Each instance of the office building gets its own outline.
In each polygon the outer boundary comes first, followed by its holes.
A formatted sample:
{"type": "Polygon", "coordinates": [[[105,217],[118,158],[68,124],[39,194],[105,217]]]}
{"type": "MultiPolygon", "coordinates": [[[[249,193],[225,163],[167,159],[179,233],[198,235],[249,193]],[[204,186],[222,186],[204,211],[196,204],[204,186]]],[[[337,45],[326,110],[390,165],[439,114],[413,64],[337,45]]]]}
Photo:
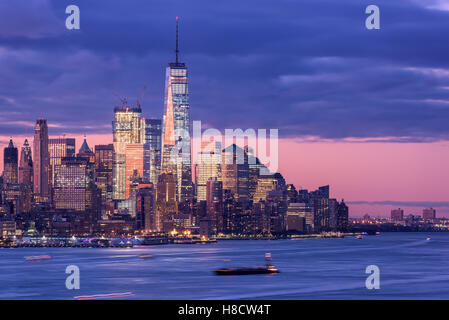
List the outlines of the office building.
{"type": "Polygon", "coordinates": [[[161,169],[161,161],[162,139],[162,121],[159,119],[145,119],[145,129],[144,152],[144,179],[145,181],[153,183],[153,186],[156,186],[161,169]]]}
{"type": "Polygon", "coordinates": [[[127,144],[125,148],[125,159],[126,167],[125,165],[126,183],[126,190],[125,194],[127,199],[131,197],[132,191],[135,191],[138,184],[143,182],[144,168],[144,144],[127,144]]]}
{"type": "Polygon", "coordinates": [[[205,201],[207,196],[206,195],[207,183],[210,178],[216,178],[217,181],[221,181],[221,142],[202,142],[201,146],[201,150],[198,154],[198,157],[196,166],[195,179],[196,193],[197,201],[205,201]]]}
{"type": "Polygon", "coordinates": [[[80,157],[67,157],[61,159],[61,164],[55,166],[55,178],[53,194],[53,204],[56,209],[60,209],[80,211],[85,211],[88,207],[88,194],[89,190],[88,177],[88,159],[80,157]]]}
{"type": "Polygon", "coordinates": [[[48,141],[48,145],[50,160],[50,175],[51,185],[55,184],[54,183],[54,166],[61,164],[61,159],[65,157],[75,157],[75,138],[50,138],[48,141]]]}
{"type": "Polygon", "coordinates": [[[95,183],[101,191],[102,205],[102,211],[109,214],[113,213],[112,194],[113,196],[113,166],[114,148],[112,144],[107,145],[95,145],[95,183]]]}
{"type": "Polygon", "coordinates": [[[122,107],[116,107],[114,110],[113,133],[114,156],[113,175],[113,200],[126,200],[126,187],[127,183],[126,168],[126,146],[129,144],[144,144],[144,128],[145,124],[141,116],[142,111],[140,107],[132,108],[126,105],[127,101],[124,98],[122,107]]]}
{"type": "Polygon", "coordinates": [[[45,202],[49,201],[51,188],[50,187],[50,159],[48,147],[48,130],[47,121],[44,119],[37,119],[35,127],[35,132],[33,144],[33,155],[34,159],[33,166],[33,179],[35,199],[37,203],[45,202]]]}
{"type": "Polygon", "coordinates": [[[249,200],[249,174],[248,155],[244,150],[234,144],[222,150],[222,164],[221,168],[222,174],[223,188],[231,191],[234,195],[235,200],[239,202],[244,202],[249,200]]]}
{"type": "Polygon", "coordinates": [[[181,202],[192,199],[193,195],[191,158],[190,127],[190,112],[188,82],[188,74],[186,64],[179,61],[178,38],[178,19],[176,22],[176,58],[175,62],[170,63],[166,69],[165,95],[164,102],[164,107],[162,140],[162,172],[171,173],[176,177],[176,193],[177,201],[181,202]]]}

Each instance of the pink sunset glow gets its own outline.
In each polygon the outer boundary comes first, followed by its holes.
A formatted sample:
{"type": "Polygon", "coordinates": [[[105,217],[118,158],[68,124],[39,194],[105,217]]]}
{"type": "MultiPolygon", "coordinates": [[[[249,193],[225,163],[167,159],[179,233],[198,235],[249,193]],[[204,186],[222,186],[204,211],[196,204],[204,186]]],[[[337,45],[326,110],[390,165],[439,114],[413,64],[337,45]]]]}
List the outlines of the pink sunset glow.
{"type": "MultiPolygon", "coordinates": [[[[447,190],[449,190],[449,171],[447,167],[449,160],[449,141],[429,143],[397,143],[330,142],[305,142],[299,139],[279,139],[279,169],[288,183],[293,183],[297,189],[302,188],[313,190],[319,186],[329,184],[331,188],[331,196],[339,199],[344,198],[346,202],[361,201],[374,202],[387,200],[401,202],[442,202],[447,201],[447,190]]],[[[390,210],[398,206],[387,204],[369,204],[349,204],[351,216],[360,216],[366,213],[379,216],[389,216],[390,210]]],[[[95,145],[112,143],[112,134],[92,134],[87,136],[87,142],[92,150],[95,145]]],[[[404,207],[405,213],[420,214],[424,206],[409,206],[404,207]]],[[[20,148],[26,138],[32,143],[33,137],[13,137],[15,147],[20,148]]],[[[438,216],[449,216],[449,207],[436,208],[438,216]]],[[[76,135],[66,134],[67,137],[75,137],[78,150],[84,139],[83,135],[76,135]]],[[[1,151],[5,147],[9,137],[0,137],[0,145],[1,151]]],[[[3,157],[0,157],[0,168],[3,168],[3,157]]]]}

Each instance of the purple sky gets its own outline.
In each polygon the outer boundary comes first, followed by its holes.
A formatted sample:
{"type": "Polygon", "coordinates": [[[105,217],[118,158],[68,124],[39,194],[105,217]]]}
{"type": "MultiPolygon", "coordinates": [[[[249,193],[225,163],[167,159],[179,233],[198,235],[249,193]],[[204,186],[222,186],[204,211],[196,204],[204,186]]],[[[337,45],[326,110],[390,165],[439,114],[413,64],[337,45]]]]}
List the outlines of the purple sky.
{"type": "MultiPolygon", "coordinates": [[[[313,157],[323,159],[322,167],[339,170],[355,183],[344,188],[332,180],[339,197],[356,201],[430,201],[434,203],[448,200],[440,189],[449,187],[444,175],[437,174],[441,167],[432,162],[403,159],[408,171],[400,172],[395,187],[376,180],[378,189],[387,188],[385,194],[368,191],[359,195],[360,184],[351,168],[335,167],[333,161],[334,149],[328,144],[345,145],[339,150],[354,158],[371,144],[373,153],[382,156],[385,175],[393,175],[397,167],[395,150],[413,149],[414,156],[427,149],[429,159],[449,159],[446,143],[449,135],[449,6],[443,1],[381,0],[373,2],[360,0],[252,0],[248,1],[172,0],[83,1],[1,0],[0,8],[0,148],[9,137],[32,137],[35,118],[48,118],[51,135],[103,135],[111,133],[112,107],[121,103],[113,96],[115,92],[134,103],[145,84],[148,88],[142,103],[144,116],[160,118],[162,114],[165,66],[174,58],[174,17],[180,15],[180,41],[181,59],[189,66],[192,119],[201,121],[209,128],[278,128],[286,144],[304,140],[318,144],[326,143],[313,157]],[[65,6],[76,3],[81,9],[81,31],[65,30],[65,6]],[[381,30],[369,31],[365,29],[365,7],[374,3],[381,8],[381,30]],[[418,176],[416,190],[407,182],[413,175],[418,176]],[[434,168],[430,178],[424,173],[430,165],[434,168]],[[420,185],[430,186],[420,195],[420,185]]],[[[301,184],[306,173],[309,189],[321,184],[321,178],[314,179],[306,172],[315,172],[317,168],[305,168],[305,172],[296,173],[294,160],[284,165],[290,183],[301,184]]],[[[298,158],[306,154],[299,144],[293,151],[298,158]]],[[[373,166],[365,159],[357,165],[366,170],[373,166]]]]}

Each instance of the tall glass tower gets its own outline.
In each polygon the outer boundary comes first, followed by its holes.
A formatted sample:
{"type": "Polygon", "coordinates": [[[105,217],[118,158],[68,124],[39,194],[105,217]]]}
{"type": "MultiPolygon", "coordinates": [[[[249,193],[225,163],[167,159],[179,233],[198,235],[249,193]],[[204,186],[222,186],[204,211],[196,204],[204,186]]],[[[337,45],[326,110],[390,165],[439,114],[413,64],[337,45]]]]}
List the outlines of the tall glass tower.
{"type": "Polygon", "coordinates": [[[126,105],[127,101],[123,99],[123,106],[114,108],[114,120],[112,124],[113,128],[113,142],[115,154],[114,153],[113,168],[113,200],[126,200],[126,187],[127,183],[126,168],[126,148],[128,144],[143,144],[144,138],[144,123],[141,117],[142,110],[138,107],[136,108],[132,108],[126,105]]]}
{"type": "Polygon", "coordinates": [[[174,174],[176,181],[176,197],[179,203],[193,198],[192,185],[192,179],[190,131],[190,110],[188,88],[188,75],[185,63],[179,62],[178,37],[178,18],[176,18],[176,58],[175,62],[170,63],[166,69],[165,95],[164,102],[163,131],[162,135],[163,139],[162,162],[162,172],[174,174]]]}
{"type": "Polygon", "coordinates": [[[160,119],[145,119],[145,134],[144,157],[144,180],[153,183],[155,190],[157,183],[158,179],[161,169],[161,147],[162,124],[160,119]]]}

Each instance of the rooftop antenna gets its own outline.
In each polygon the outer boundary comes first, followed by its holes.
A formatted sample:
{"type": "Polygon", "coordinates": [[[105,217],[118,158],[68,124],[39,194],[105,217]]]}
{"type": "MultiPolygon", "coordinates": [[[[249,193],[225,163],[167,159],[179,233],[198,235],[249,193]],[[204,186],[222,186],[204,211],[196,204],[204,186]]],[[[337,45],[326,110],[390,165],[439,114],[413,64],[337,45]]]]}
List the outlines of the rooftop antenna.
{"type": "Polygon", "coordinates": [[[178,64],[178,56],[179,52],[178,45],[178,19],[179,19],[177,15],[176,17],[176,52],[175,50],[176,54],[176,64],[178,64]]]}

